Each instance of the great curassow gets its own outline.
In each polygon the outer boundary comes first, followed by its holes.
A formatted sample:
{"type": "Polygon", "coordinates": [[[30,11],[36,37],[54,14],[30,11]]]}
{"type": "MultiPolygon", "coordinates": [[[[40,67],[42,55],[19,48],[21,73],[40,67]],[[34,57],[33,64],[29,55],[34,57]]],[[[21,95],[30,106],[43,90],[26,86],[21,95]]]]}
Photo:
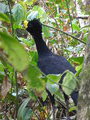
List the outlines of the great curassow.
{"type": "MultiPolygon", "coordinates": [[[[46,44],[43,39],[42,36],[42,26],[41,22],[37,19],[34,19],[28,22],[26,30],[31,34],[34,39],[36,46],[38,54],[38,66],[44,74],[48,75],[49,74],[58,74],[62,73],[61,74],[65,71],[68,70],[74,73],[76,72],[74,68],[65,58],[66,57],[56,55],[49,50],[49,49],[46,45],[46,44]]],[[[78,93],[77,91],[73,91],[71,95],[71,97],[73,100],[75,104],[76,105],[77,105],[78,93]]],[[[54,104],[54,96],[51,95],[49,91],[48,90],[48,94],[50,94],[52,104],[54,104]]],[[[60,83],[63,81],[61,79],[60,83]]],[[[66,97],[67,99],[67,94],[66,97]]],[[[64,78],[60,78],[62,79],[64,78]]]]}

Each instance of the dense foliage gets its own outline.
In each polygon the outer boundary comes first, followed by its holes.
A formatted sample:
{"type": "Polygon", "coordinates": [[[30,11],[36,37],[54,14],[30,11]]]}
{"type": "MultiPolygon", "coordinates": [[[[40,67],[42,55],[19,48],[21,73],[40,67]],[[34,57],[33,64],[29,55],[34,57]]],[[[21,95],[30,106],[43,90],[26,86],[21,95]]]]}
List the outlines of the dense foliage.
{"type": "MultiPolygon", "coordinates": [[[[38,55],[36,51],[35,44],[32,38],[26,31],[23,24],[25,20],[31,20],[38,17],[43,24],[43,36],[46,42],[48,47],[56,54],[65,56],[71,64],[75,67],[77,72],[75,75],[68,71],[66,71],[67,75],[64,78],[63,82],[62,87],[64,91],[69,96],[73,90],[77,87],[79,82],[77,79],[82,69],[83,59],[85,49],[85,45],[87,38],[88,29],[87,20],[87,16],[79,18],[77,8],[78,3],[75,3],[75,0],[69,1],[71,0],[2,0],[0,3],[0,91],[0,111],[1,109],[0,115],[0,119],[13,119],[18,118],[18,120],[28,120],[30,119],[35,120],[39,119],[40,120],[45,120],[45,118],[51,119],[51,106],[49,100],[47,105],[43,107],[38,99],[39,96],[44,102],[48,96],[45,89],[46,85],[52,95],[55,95],[56,102],[56,106],[60,106],[60,111],[58,110],[57,115],[62,116],[63,106],[65,107],[65,103],[64,98],[62,94],[59,89],[59,83],[58,83],[60,79],[63,74],[55,75],[45,75],[41,72],[37,66],[38,55]]],[[[71,102],[69,111],[76,110],[76,107],[71,102]]]]}

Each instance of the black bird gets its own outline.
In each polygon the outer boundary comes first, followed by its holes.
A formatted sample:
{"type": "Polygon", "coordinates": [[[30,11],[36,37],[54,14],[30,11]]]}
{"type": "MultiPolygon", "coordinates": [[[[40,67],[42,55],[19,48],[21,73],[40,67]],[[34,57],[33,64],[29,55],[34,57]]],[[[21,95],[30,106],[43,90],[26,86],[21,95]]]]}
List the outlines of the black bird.
{"type": "MultiPolygon", "coordinates": [[[[69,70],[74,73],[76,72],[74,68],[65,58],[66,57],[56,55],[53,53],[51,51],[46,45],[46,44],[43,39],[42,36],[42,26],[41,22],[37,19],[34,19],[28,22],[26,30],[31,34],[34,39],[36,46],[38,54],[38,66],[41,70],[41,71],[47,75],[50,74],[60,74],[61,72],[61,75],[64,71],[69,70]]],[[[72,98],[75,104],[76,105],[77,105],[78,93],[79,92],[73,91],[71,95],[72,98]]],[[[50,101],[53,101],[52,103],[54,104],[54,98],[50,93],[48,90],[48,93],[52,100],[50,101]]],[[[62,81],[63,80],[59,81],[62,82],[62,81]]]]}

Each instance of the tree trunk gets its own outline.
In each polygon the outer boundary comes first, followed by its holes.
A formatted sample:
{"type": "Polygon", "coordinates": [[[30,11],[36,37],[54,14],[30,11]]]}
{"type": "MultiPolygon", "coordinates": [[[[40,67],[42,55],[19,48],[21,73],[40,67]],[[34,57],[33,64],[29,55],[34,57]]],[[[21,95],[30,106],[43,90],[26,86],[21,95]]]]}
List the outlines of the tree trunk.
{"type": "Polygon", "coordinates": [[[87,46],[86,54],[85,59],[83,70],[81,74],[80,91],[79,94],[78,106],[77,119],[78,120],[90,120],[90,34],[89,36],[87,46]]]}
{"type": "MultiPolygon", "coordinates": [[[[78,105],[77,120],[90,120],[90,33],[89,31],[87,43],[86,50],[85,58],[82,72],[80,76],[81,79],[80,84],[80,89],[79,94],[78,105]]],[[[85,11],[87,15],[88,13],[90,15],[90,0],[86,0],[85,3],[86,7],[85,11]]],[[[89,26],[90,24],[90,16],[89,17],[89,26]]]]}

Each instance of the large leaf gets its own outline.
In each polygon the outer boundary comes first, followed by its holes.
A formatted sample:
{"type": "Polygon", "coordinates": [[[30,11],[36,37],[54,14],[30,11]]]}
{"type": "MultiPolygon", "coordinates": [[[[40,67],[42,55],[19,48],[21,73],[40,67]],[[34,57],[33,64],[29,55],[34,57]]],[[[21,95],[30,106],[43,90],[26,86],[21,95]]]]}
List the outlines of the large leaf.
{"type": "Polygon", "coordinates": [[[14,38],[8,34],[6,33],[0,32],[0,47],[4,49],[7,55],[7,57],[6,58],[9,63],[13,65],[13,66],[17,71],[21,71],[27,68],[29,63],[29,59],[27,54],[22,45],[14,38]]]}
{"type": "Polygon", "coordinates": [[[27,16],[27,20],[34,20],[32,19],[37,18],[38,14],[38,11],[33,11],[27,16]]]}
{"type": "Polygon", "coordinates": [[[0,12],[0,20],[3,21],[8,22],[9,24],[10,21],[9,17],[5,14],[0,12]]]}
{"type": "Polygon", "coordinates": [[[72,72],[68,71],[63,80],[62,87],[63,91],[68,95],[70,95],[76,87],[77,83],[77,80],[75,76],[72,72]]]}
{"type": "Polygon", "coordinates": [[[45,21],[46,18],[47,20],[47,16],[45,11],[42,7],[38,6],[34,6],[32,10],[28,16],[27,17],[28,20],[31,20],[35,18],[40,18],[41,21],[45,21]]]}
{"type": "Polygon", "coordinates": [[[54,95],[59,89],[59,85],[55,84],[50,84],[48,81],[46,87],[48,89],[52,95],[54,95]]]}
{"type": "Polygon", "coordinates": [[[25,10],[22,5],[18,4],[14,5],[14,6],[12,10],[13,15],[14,19],[17,24],[20,24],[21,21],[24,20],[25,16],[25,10]]]}
{"type": "Polygon", "coordinates": [[[18,111],[18,117],[17,115],[18,119],[19,120],[30,120],[30,118],[31,118],[33,114],[32,110],[26,107],[28,103],[30,100],[30,98],[27,98],[21,105],[18,111]]]}
{"type": "Polygon", "coordinates": [[[31,64],[32,65],[29,65],[28,73],[26,77],[28,78],[25,78],[29,81],[27,82],[28,84],[29,89],[32,88],[37,91],[39,91],[39,92],[44,90],[45,88],[45,84],[46,86],[45,81],[45,80],[43,76],[42,77],[42,73],[39,68],[31,64]]]}
{"type": "Polygon", "coordinates": [[[47,20],[47,16],[45,11],[42,7],[38,6],[34,6],[33,9],[33,11],[38,11],[38,18],[41,18],[41,21],[45,21],[46,18],[47,20]]]}
{"type": "Polygon", "coordinates": [[[58,75],[53,74],[49,74],[48,76],[47,74],[47,78],[48,80],[47,81],[46,88],[49,90],[52,95],[56,93],[59,89],[59,87],[58,82],[59,82],[61,78],[61,74],[56,74],[58,75]]]}
{"type": "Polygon", "coordinates": [[[2,3],[0,3],[0,12],[4,13],[8,12],[8,8],[9,9],[8,5],[4,4],[4,2],[2,3]]]}
{"type": "Polygon", "coordinates": [[[54,84],[59,82],[61,78],[61,74],[56,74],[58,75],[54,74],[49,74],[47,75],[48,81],[49,83],[54,84]]]}
{"type": "Polygon", "coordinates": [[[72,24],[73,29],[76,31],[80,31],[80,29],[79,25],[75,23],[76,24],[72,24]]]}

